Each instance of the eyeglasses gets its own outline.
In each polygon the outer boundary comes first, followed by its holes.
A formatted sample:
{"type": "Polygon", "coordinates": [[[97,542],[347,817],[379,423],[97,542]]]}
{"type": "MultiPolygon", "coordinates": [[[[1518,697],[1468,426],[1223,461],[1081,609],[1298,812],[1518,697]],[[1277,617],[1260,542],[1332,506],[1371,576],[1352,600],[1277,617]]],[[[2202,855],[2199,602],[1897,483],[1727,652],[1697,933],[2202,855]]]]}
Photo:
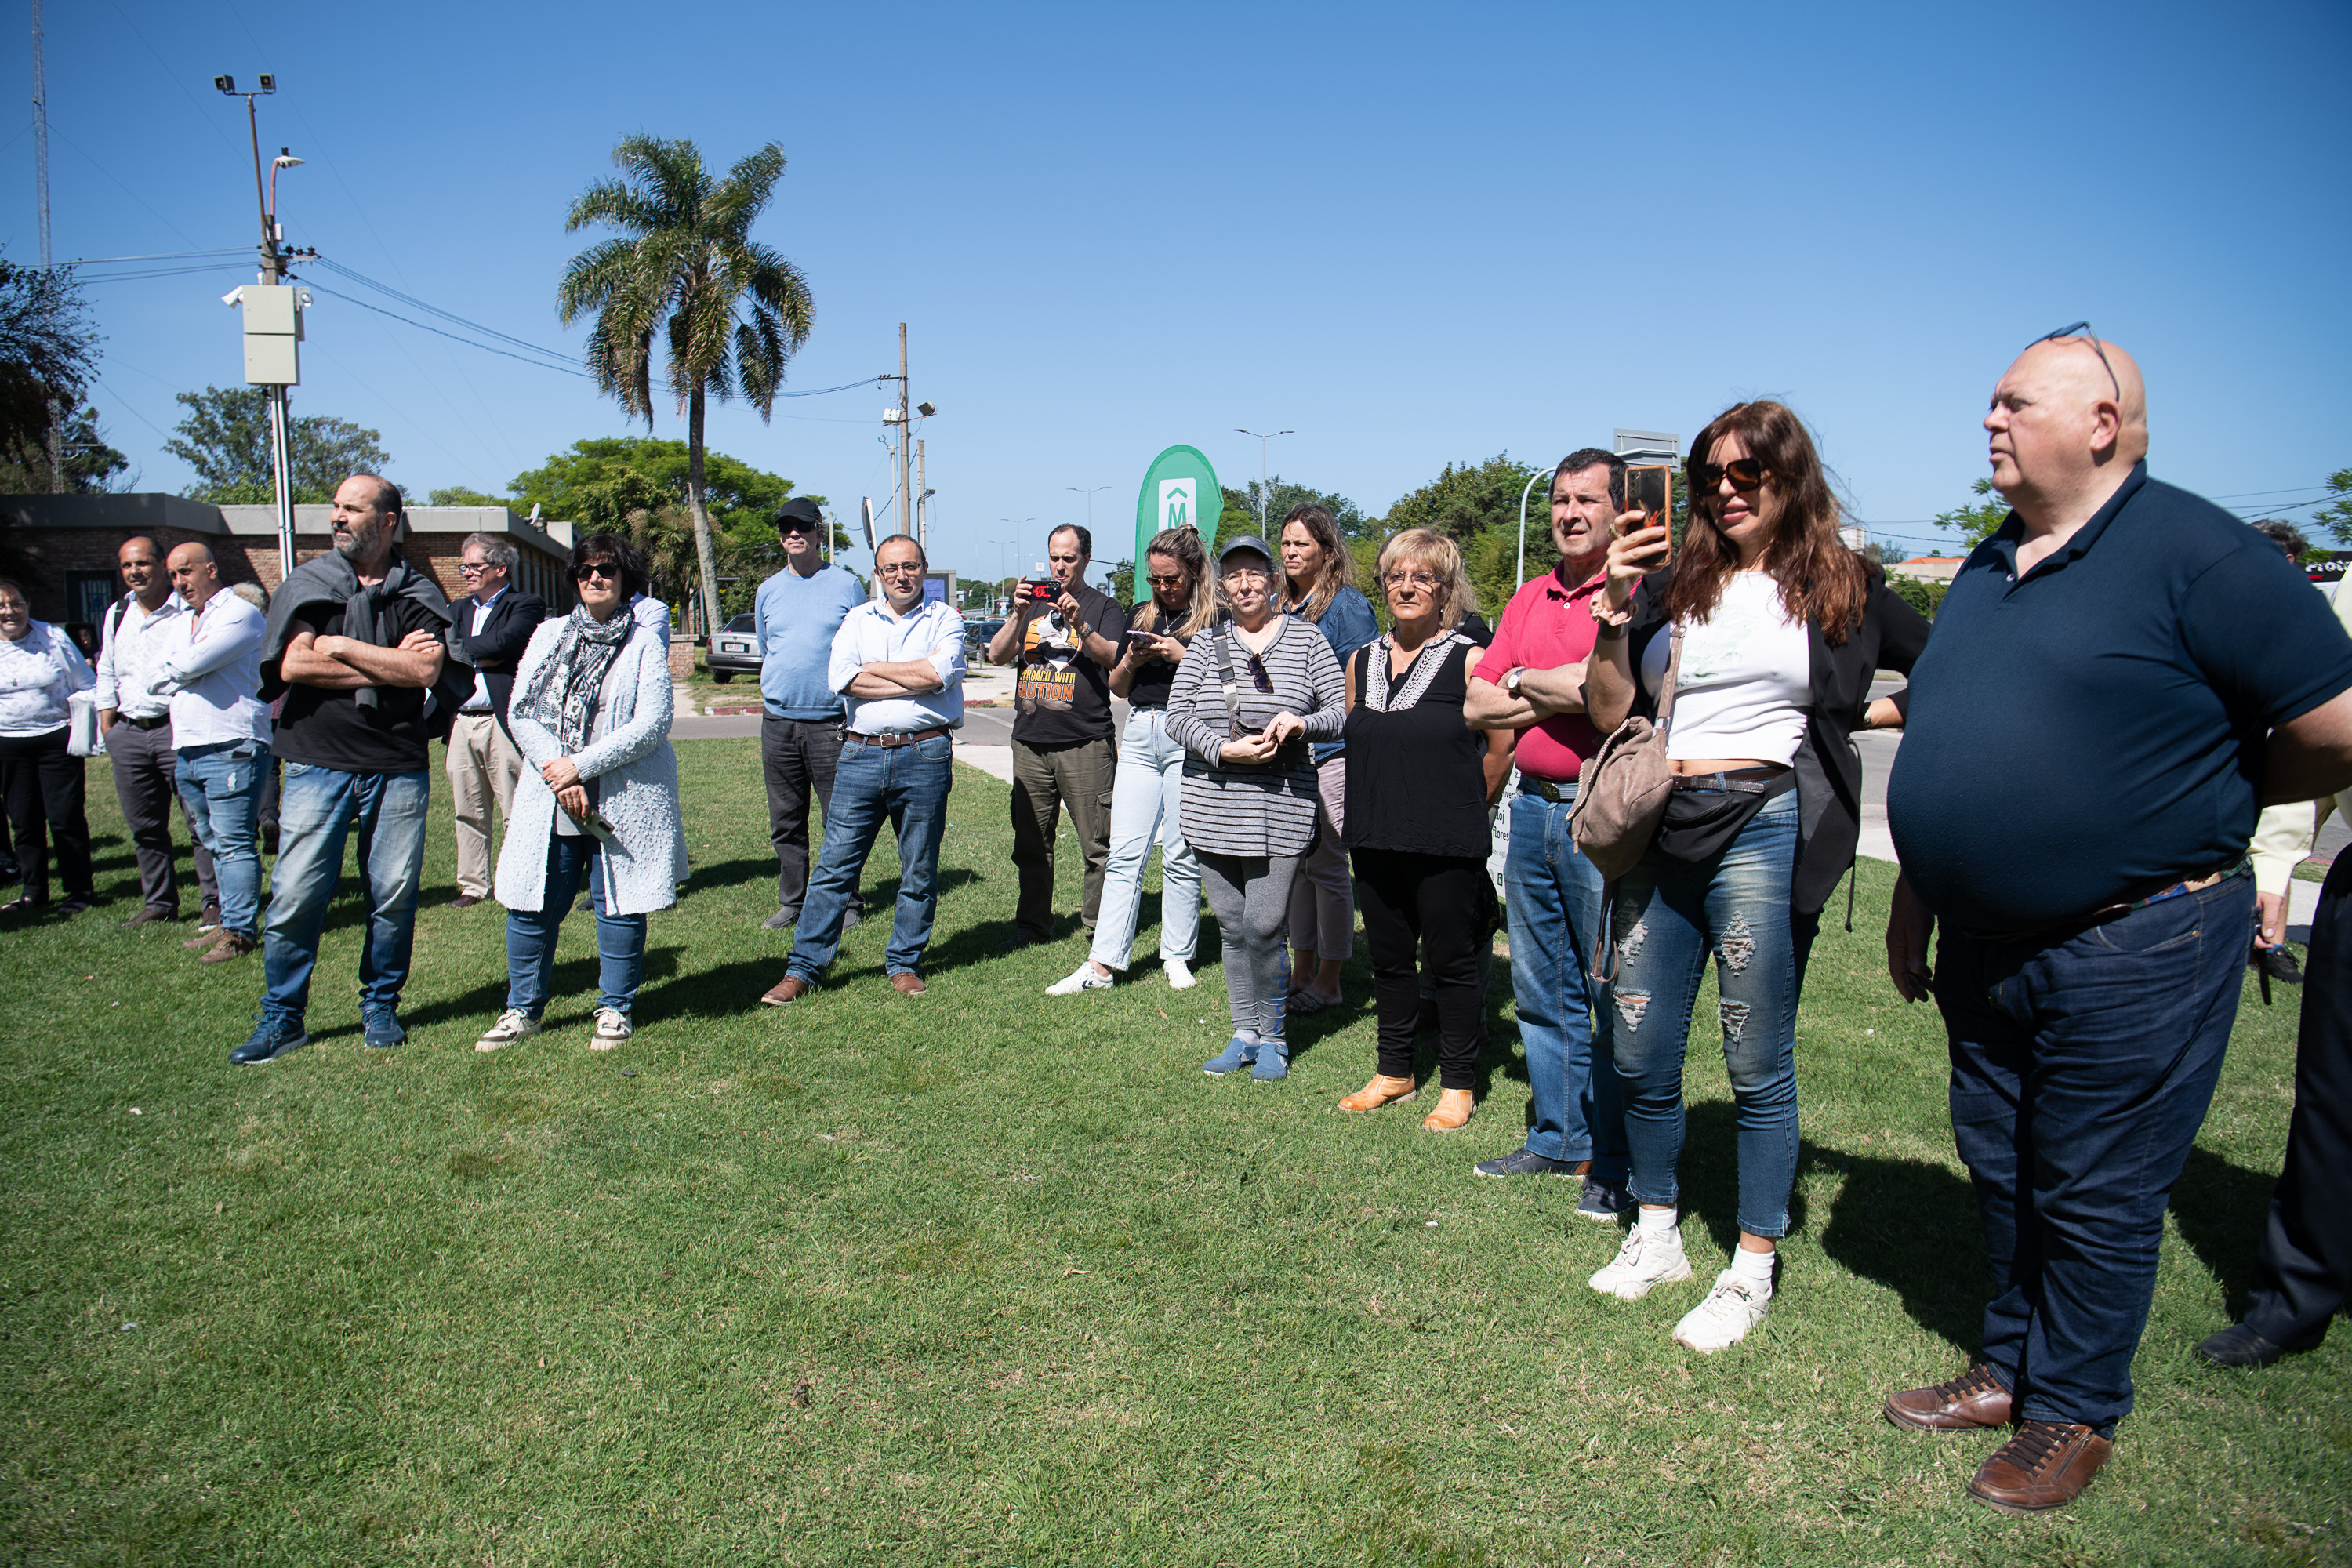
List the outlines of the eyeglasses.
{"type": "Polygon", "coordinates": [[[1728,479],[1737,492],[1752,493],[1761,488],[1768,475],[1768,470],[1760,459],[1750,457],[1734,459],[1727,464],[1700,463],[1695,466],[1694,473],[1702,495],[1710,495],[1717,491],[1724,479],[1728,479]]]}
{"type": "Polygon", "coordinates": [[[1224,580],[1230,583],[1246,583],[1265,584],[1271,580],[1270,571],[1266,569],[1244,567],[1225,569],[1223,574],[1224,580]]]}
{"type": "Polygon", "coordinates": [[[2091,324],[2085,320],[2046,334],[2027,345],[2028,350],[2043,342],[2064,340],[2081,332],[2093,348],[2108,374],[2118,403],[2121,398],[2119,381],[2091,324]]]}
{"type": "Polygon", "coordinates": [[[459,565],[458,572],[461,577],[472,577],[480,575],[492,569],[489,563],[464,563],[459,565]]]}
{"type": "Polygon", "coordinates": [[[572,575],[575,581],[586,583],[592,576],[599,579],[619,581],[624,575],[622,567],[615,562],[592,562],[581,564],[573,569],[572,575]]]}
{"type": "Polygon", "coordinates": [[[920,562],[887,564],[877,564],[877,571],[879,574],[889,576],[910,575],[921,575],[926,569],[920,562]]]}
{"type": "Polygon", "coordinates": [[[1271,694],[1275,689],[1273,681],[1259,655],[1252,654],[1247,661],[1255,689],[1260,694],[1271,694]]]}
{"type": "Polygon", "coordinates": [[[1389,590],[1397,591],[1410,588],[1433,594],[1442,584],[1440,578],[1426,573],[1392,571],[1384,574],[1382,581],[1389,590]]]}
{"type": "Polygon", "coordinates": [[[1185,580],[1181,574],[1147,574],[1147,581],[1155,587],[1171,587],[1181,585],[1185,580]]]}

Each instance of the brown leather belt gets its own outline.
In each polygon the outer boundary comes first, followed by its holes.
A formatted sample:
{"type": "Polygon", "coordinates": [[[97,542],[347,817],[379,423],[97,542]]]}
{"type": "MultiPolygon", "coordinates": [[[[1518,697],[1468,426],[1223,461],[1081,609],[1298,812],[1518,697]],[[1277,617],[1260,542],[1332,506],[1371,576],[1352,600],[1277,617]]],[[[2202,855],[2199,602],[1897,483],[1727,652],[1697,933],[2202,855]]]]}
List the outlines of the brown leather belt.
{"type": "Polygon", "coordinates": [[[2154,885],[2144,895],[2104,906],[2084,916],[2023,931],[2006,933],[1967,932],[1974,939],[1990,943],[2016,943],[2051,933],[2102,924],[2175,897],[2207,889],[2234,878],[2252,875],[2252,858],[2243,858],[2200,877],[2164,880],[2154,885]]]}
{"type": "Polygon", "coordinates": [[[898,732],[882,735],[871,735],[850,731],[845,733],[845,741],[888,749],[899,748],[931,738],[947,736],[952,733],[948,727],[940,726],[910,732],[898,732]]]}

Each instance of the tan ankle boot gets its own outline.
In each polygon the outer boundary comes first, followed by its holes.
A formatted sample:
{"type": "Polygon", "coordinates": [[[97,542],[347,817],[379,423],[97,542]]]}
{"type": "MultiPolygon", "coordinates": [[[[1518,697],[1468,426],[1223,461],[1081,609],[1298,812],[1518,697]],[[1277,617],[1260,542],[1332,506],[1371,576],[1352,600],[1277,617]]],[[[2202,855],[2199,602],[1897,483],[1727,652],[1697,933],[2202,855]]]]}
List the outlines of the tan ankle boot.
{"type": "Polygon", "coordinates": [[[1364,1088],[1339,1102],[1339,1109],[1352,1112],[1367,1112],[1394,1101],[1414,1098],[1417,1090],[1415,1080],[1410,1077],[1391,1077],[1375,1074],[1364,1088]]]}
{"type": "Polygon", "coordinates": [[[1473,1091],[1465,1089],[1443,1089],[1437,1109],[1423,1120],[1423,1128],[1432,1131],[1452,1131],[1465,1126],[1472,1117],[1475,1102],[1473,1091]]]}

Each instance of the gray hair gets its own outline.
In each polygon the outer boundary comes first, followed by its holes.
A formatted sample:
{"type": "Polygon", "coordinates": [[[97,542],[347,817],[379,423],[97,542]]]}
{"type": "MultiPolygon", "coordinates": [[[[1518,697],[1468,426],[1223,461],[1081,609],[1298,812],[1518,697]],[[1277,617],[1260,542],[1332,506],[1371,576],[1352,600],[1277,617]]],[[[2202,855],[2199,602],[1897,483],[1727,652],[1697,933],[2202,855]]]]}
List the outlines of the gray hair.
{"type": "Polygon", "coordinates": [[[2307,538],[2294,525],[2280,520],[2265,519],[2253,521],[2251,526],[2281,549],[2290,562],[2298,562],[2310,547],[2307,538]]]}
{"type": "Polygon", "coordinates": [[[477,531],[467,535],[461,546],[461,554],[464,548],[478,548],[481,550],[486,563],[502,568],[511,579],[520,563],[520,550],[511,541],[502,536],[477,531]]]}

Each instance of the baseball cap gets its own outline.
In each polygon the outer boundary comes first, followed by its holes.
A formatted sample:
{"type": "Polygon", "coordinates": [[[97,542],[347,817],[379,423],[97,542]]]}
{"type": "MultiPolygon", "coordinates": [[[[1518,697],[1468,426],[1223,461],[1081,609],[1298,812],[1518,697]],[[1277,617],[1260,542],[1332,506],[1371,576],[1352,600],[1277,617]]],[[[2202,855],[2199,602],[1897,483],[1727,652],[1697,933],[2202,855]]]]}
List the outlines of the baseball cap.
{"type": "Polygon", "coordinates": [[[820,532],[823,527],[822,512],[816,503],[804,498],[795,498],[786,501],[779,510],[772,520],[779,532],[797,531],[820,532]]]}

